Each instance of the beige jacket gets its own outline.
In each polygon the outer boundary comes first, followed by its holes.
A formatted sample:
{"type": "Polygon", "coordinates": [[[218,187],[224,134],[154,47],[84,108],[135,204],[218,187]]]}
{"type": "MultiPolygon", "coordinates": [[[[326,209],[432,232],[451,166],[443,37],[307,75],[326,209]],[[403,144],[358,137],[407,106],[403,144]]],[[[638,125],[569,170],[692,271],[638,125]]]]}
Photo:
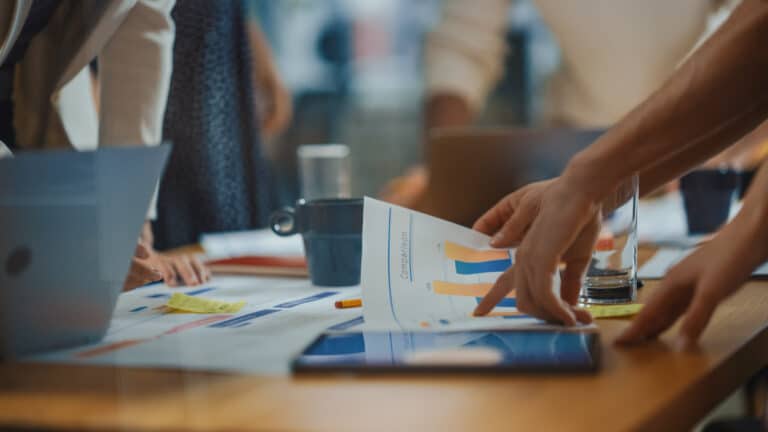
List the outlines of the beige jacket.
{"type": "MultiPolygon", "coordinates": [[[[170,13],[175,0],[62,0],[46,28],[34,38],[17,69],[14,82],[14,118],[18,144],[25,148],[63,148],[90,149],[98,145],[155,145],[161,141],[162,125],[171,75],[174,28],[170,13]],[[97,56],[99,65],[100,107],[96,110],[87,65],[97,56]]],[[[0,5],[0,64],[4,61],[15,42],[27,17],[32,0],[1,0],[0,5]]]]}
{"type": "MultiPolygon", "coordinates": [[[[561,56],[560,68],[550,82],[545,107],[545,116],[553,122],[585,127],[608,127],[659,87],[685,56],[708,31],[717,5],[724,4],[730,10],[737,0],[585,0],[573,1],[551,0],[533,0],[536,8],[560,44],[561,56]]],[[[508,22],[508,10],[513,0],[444,0],[443,18],[428,37],[425,55],[426,94],[447,93],[461,95],[476,111],[482,107],[489,92],[500,77],[506,48],[504,38],[508,22]]]]}

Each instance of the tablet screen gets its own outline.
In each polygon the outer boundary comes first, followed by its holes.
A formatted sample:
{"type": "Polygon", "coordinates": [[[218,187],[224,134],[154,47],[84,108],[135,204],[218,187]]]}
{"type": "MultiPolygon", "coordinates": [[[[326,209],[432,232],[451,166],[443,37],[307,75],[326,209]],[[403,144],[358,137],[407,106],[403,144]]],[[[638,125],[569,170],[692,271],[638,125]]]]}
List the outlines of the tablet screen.
{"type": "Polygon", "coordinates": [[[329,334],[320,335],[294,362],[294,369],[298,371],[321,371],[325,370],[344,371],[420,371],[495,370],[518,371],[595,371],[598,365],[598,337],[596,333],[589,333],[566,331],[476,331],[454,332],[372,332],[329,334]]]}

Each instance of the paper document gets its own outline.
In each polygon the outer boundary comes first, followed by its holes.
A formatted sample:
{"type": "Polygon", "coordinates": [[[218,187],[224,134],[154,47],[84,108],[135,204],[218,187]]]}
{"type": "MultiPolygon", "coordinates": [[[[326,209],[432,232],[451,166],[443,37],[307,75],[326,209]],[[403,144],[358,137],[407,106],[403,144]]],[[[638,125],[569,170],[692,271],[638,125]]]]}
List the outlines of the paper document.
{"type": "MultiPolygon", "coordinates": [[[[688,230],[686,214],[681,193],[677,191],[673,191],[656,198],[639,200],[638,207],[638,221],[637,225],[638,241],[642,244],[647,244],[659,246],[685,249],[694,247],[712,238],[711,234],[688,234],[688,230]]],[[[741,202],[736,202],[731,206],[729,220],[736,216],[741,207],[741,202]]]]}
{"type": "Polygon", "coordinates": [[[359,296],[360,290],[356,287],[334,288],[313,287],[307,280],[257,277],[217,277],[206,286],[191,288],[171,288],[160,284],[138,289],[121,294],[109,329],[104,339],[98,343],[33,357],[31,360],[82,364],[101,364],[131,367],[158,367],[245,372],[250,373],[288,373],[291,359],[324,330],[349,331],[359,328],[363,321],[360,309],[334,309],[335,301],[359,296]],[[179,292],[191,298],[205,298],[229,304],[245,301],[239,312],[229,309],[206,315],[170,312],[165,304],[179,292]]]}
{"type": "MultiPolygon", "coordinates": [[[[679,248],[660,248],[644,265],[639,268],[638,273],[638,277],[642,279],[660,279],[664,277],[669,269],[695,251],[695,248],[677,249],[679,248]]],[[[768,264],[767,262],[753,272],[752,277],[768,277],[768,264]]]]}
{"type": "MultiPolygon", "coordinates": [[[[361,282],[366,329],[389,330],[458,330],[515,328],[544,326],[544,322],[518,312],[513,292],[487,317],[473,317],[472,312],[502,272],[514,263],[514,250],[489,249],[489,237],[464,227],[417,212],[366,197],[364,210],[362,276],[361,282]]],[[[553,278],[555,289],[559,289],[559,277],[553,278]]]]}
{"type": "Polygon", "coordinates": [[[303,257],[304,253],[301,235],[295,235],[284,237],[279,236],[269,229],[260,230],[219,233],[204,234],[201,238],[201,244],[208,258],[213,259],[247,256],[294,257],[303,257]]]}

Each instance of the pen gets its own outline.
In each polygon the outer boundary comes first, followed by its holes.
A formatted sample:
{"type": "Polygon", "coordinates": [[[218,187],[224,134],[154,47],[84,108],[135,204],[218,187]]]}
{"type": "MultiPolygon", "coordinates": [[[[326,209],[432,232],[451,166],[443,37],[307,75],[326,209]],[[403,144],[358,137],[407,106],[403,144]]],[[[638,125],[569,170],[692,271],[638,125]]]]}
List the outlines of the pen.
{"type": "Polygon", "coordinates": [[[358,307],[362,307],[362,299],[349,299],[345,300],[336,301],[334,306],[338,309],[354,308],[358,307]]]}

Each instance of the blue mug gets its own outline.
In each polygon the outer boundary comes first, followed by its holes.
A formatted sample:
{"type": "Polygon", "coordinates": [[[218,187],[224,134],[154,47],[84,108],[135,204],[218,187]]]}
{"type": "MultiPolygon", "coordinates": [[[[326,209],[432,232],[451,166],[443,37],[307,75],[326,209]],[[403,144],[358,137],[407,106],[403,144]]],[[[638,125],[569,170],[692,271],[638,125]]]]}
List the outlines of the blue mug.
{"type": "Polygon", "coordinates": [[[294,208],[286,208],[272,213],[270,220],[271,229],[280,236],[287,236],[297,234],[302,234],[311,281],[316,286],[352,286],[360,284],[360,273],[362,246],[363,199],[353,198],[351,199],[321,199],[308,201],[299,200],[294,208]]]}
{"type": "Polygon", "coordinates": [[[680,179],[680,189],[686,214],[689,234],[705,234],[713,232],[720,228],[728,219],[732,204],[737,197],[741,181],[741,174],[733,170],[703,169],[691,171],[680,179]]]}

